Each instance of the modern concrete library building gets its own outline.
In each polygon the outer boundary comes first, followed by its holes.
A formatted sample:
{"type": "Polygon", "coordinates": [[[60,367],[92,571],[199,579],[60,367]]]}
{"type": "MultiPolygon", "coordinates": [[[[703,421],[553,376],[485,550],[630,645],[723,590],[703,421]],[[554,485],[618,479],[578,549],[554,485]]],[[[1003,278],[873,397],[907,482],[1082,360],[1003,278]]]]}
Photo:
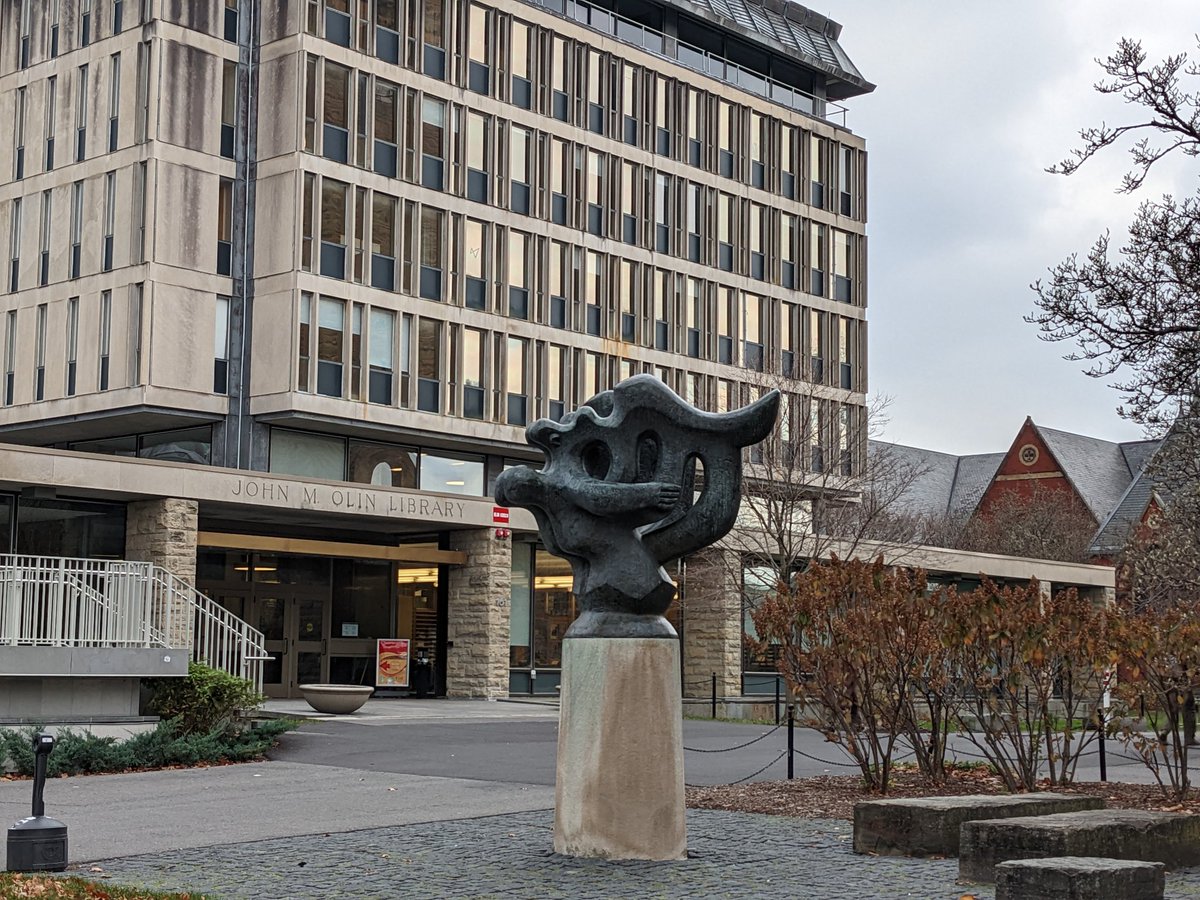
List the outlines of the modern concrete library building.
{"type": "MultiPolygon", "coordinates": [[[[11,252],[0,282],[0,552],[0,674],[34,706],[71,675],[98,697],[107,678],[178,673],[181,649],[259,671],[267,694],[289,696],[308,681],[373,682],[375,638],[405,638],[431,662],[437,694],[492,697],[555,689],[563,633],[575,614],[568,565],[539,549],[531,517],[494,509],[490,488],[505,466],[536,463],[522,432],[537,417],[556,418],[628,375],[652,372],[700,408],[724,410],[753,399],[766,372],[785,386],[787,428],[800,421],[849,478],[865,454],[866,326],[866,156],[840,102],[873,89],[845,54],[836,22],[787,0],[304,0],[6,0],[0,7],[0,109],[13,128],[0,142],[0,236],[11,252]]],[[[688,640],[690,610],[680,621],[686,654],[707,672],[706,652],[688,640]]],[[[717,640],[697,609],[696,640],[717,640]]]]}

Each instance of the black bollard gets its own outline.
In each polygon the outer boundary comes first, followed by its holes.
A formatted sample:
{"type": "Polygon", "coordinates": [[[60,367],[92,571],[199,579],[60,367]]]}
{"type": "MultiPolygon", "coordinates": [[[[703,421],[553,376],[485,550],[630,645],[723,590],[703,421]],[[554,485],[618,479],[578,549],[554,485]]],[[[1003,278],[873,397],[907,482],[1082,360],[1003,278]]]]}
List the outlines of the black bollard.
{"type": "Polygon", "coordinates": [[[57,820],[45,816],[44,791],[49,756],[54,746],[54,737],[45,733],[34,736],[35,768],[31,817],[20,820],[9,828],[7,844],[7,870],[16,872],[63,871],[67,868],[67,825],[57,820]]]}
{"type": "Polygon", "coordinates": [[[787,750],[788,754],[787,771],[787,776],[788,780],[793,780],[794,776],[794,705],[789,702],[787,713],[787,750]]]}
{"type": "Polygon", "coordinates": [[[1100,778],[1100,782],[1107,782],[1106,747],[1106,721],[1105,710],[1102,705],[1097,713],[1099,724],[1099,756],[1100,778]]]}
{"type": "Polygon", "coordinates": [[[711,716],[714,721],[717,717],[717,674],[714,672],[711,677],[711,716]]]}

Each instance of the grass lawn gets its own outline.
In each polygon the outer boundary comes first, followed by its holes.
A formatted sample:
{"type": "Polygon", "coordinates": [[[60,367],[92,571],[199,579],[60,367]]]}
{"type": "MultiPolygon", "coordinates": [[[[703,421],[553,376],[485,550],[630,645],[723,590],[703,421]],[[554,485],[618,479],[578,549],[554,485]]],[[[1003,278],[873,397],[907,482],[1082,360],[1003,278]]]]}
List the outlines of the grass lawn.
{"type": "Polygon", "coordinates": [[[135,900],[203,900],[203,895],[153,892],[141,889],[123,888],[85,880],[77,877],[68,878],[28,874],[0,873],[0,897],[6,898],[62,898],[66,900],[135,900]]]}

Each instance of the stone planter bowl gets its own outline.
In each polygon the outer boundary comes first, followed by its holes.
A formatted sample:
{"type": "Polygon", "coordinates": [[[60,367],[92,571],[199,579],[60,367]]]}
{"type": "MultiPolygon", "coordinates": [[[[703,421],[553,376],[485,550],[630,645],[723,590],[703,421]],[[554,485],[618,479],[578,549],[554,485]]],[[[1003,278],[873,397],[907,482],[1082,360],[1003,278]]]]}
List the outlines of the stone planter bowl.
{"type": "Polygon", "coordinates": [[[370,686],[331,684],[304,684],[299,686],[303,697],[312,708],[319,712],[333,714],[348,714],[356,711],[365,704],[375,689],[370,686]]]}

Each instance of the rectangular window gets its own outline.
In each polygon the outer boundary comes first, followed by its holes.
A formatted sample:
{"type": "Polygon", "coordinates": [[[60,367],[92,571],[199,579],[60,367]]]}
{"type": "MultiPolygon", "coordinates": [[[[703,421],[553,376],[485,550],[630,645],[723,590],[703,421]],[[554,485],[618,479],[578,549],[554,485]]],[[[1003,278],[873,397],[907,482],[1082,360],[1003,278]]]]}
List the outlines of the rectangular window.
{"type": "Polygon", "coordinates": [[[344,47],[350,47],[352,30],[349,0],[325,0],[325,39],[344,47]]]}
{"type": "Polygon", "coordinates": [[[824,187],[824,175],[826,168],[826,146],[824,141],[816,135],[810,135],[810,142],[809,177],[811,188],[811,206],[818,208],[825,208],[824,187]]]}
{"type": "Polygon", "coordinates": [[[87,105],[88,66],[85,64],[78,67],[76,83],[76,135],[75,162],[83,162],[86,157],[87,105]]]}
{"type": "Polygon", "coordinates": [[[467,167],[467,198],[480,203],[488,203],[490,195],[489,185],[491,168],[489,164],[490,152],[491,117],[471,111],[467,113],[467,143],[466,147],[467,167]]]}
{"type": "Polygon", "coordinates": [[[104,207],[101,272],[111,271],[113,267],[114,243],[115,204],[116,196],[116,171],[105,173],[105,198],[104,207]]]}
{"type": "Polygon", "coordinates": [[[28,67],[30,63],[31,19],[30,11],[31,0],[21,0],[19,15],[19,58],[18,65],[21,70],[28,67]]]}
{"type": "Polygon", "coordinates": [[[809,345],[810,367],[810,380],[814,383],[825,384],[824,357],[825,333],[825,313],[815,310],[810,310],[809,317],[809,345]]]}
{"type": "Polygon", "coordinates": [[[223,62],[222,81],[220,147],[220,155],[225,158],[234,159],[235,147],[236,105],[237,95],[238,66],[235,62],[227,60],[223,62]]]}
{"type": "Polygon", "coordinates": [[[136,78],[137,106],[135,114],[135,140],[139,143],[144,143],[147,139],[149,111],[150,77],[151,43],[147,41],[138,44],[137,55],[137,71],[136,78]]]}
{"type": "Polygon", "coordinates": [[[74,279],[79,278],[81,273],[81,240],[83,213],[84,191],[84,181],[77,181],[72,184],[71,234],[70,277],[74,279]]]}
{"type": "Polygon", "coordinates": [[[510,229],[508,236],[508,313],[510,317],[527,320],[530,316],[530,283],[529,279],[530,239],[529,235],[510,229]]]}
{"type": "Polygon", "coordinates": [[[239,0],[225,0],[225,4],[223,27],[223,36],[225,40],[234,43],[238,43],[239,4],[239,0]]]}
{"type": "Polygon", "coordinates": [[[604,103],[604,88],[603,79],[606,57],[595,49],[586,49],[587,70],[586,97],[587,101],[586,114],[586,127],[593,133],[604,134],[606,130],[606,111],[604,103]]]}
{"type": "Polygon", "coordinates": [[[530,194],[532,135],[529,129],[516,126],[510,126],[510,137],[509,167],[510,175],[510,208],[515,212],[526,215],[530,214],[530,194]]]}
{"type": "Polygon", "coordinates": [[[352,271],[352,278],[355,283],[363,283],[364,277],[364,266],[369,262],[365,259],[367,251],[366,243],[367,237],[367,217],[371,211],[367,199],[367,189],[363,187],[355,187],[354,192],[355,199],[354,208],[354,241],[352,271]]]}
{"type": "Polygon", "coordinates": [[[440,412],[441,359],[442,322],[422,316],[419,323],[418,336],[418,360],[417,364],[418,386],[418,409],[427,412],[440,412]]]}
{"type": "Polygon", "coordinates": [[[317,368],[317,393],[334,397],[343,397],[343,372],[345,352],[344,340],[345,320],[345,301],[321,296],[319,302],[317,344],[318,363],[317,368]]]}
{"type": "Polygon", "coordinates": [[[118,146],[119,130],[120,88],[120,52],[110,56],[109,114],[108,127],[108,152],[115,152],[118,146]]]}
{"type": "Polygon", "coordinates": [[[737,118],[736,111],[731,104],[723,100],[718,100],[718,174],[727,178],[734,177],[735,160],[734,149],[737,145],[737,118]]]}
{"type": "Polygon", "coordinates": [[[19,281],[21,230],[22,198],[14,198],[11,205],[10,226],[10,267],[9,292],[15,292],[19,290],[19,281]]]}
{"type": "Polygon", "coordinates": [[[420,226],[420,296],[428,300],[441,301],[443,296],[444,250],[443,225],[444,215],[442,211],[425,206],[421,211],[420,226]]]}
{"type": "Polygon", "coordinates": [[[52,190],[44,190],[41,196],[41,219],[39,257],[39,285],[44,286],[49,283],[50,245],[52,221],[52,190]]]}
{"type": "Polygon", "coordinates": [[[214,350],[213,391],[217,394],[228,394],[228,379],[230,298],[225,296],[216,296],[214,327],[214,350]]]}
{"type": "Polygon", "coordinates": [[[506,354],[507,358],[506,388],[507,394],[507,420],[508,425],[525,426],[528,421],[528,395],[526,385],[526,380],[528,365],[528,340],[510,336],[507,340],[506,354]]]}
{"type": "Polygon", "coordinates": [[[554,118],[566,122],[571,120],[569,99],[572,65],[573,61],[569,42],[564,38],[556,36],[552,38],[551,83],[551,112],[554,118]]]}
{"type": "Polygon", "coordinates": [[[750,115],[750,166],[751,184],[755,187],[761,189],[765,187],[766,177],[766,157],[768,142],[768,131],[769,121],[767,117],[752,111],[750,115]]]}
{"type": "Polygon", "coordinates": [[[361,400],[362,394],[362,368],[364,317],[364,303],[353,303],[351,307],[351,338],[349,347],[350,355],[350,362],[349,395],[352,400],[361,400]]]}
{"type": "Polygon", "coordinates": [[[377,192],[373,196],[371,236],[372,249],[371,266],[371,286],[393,292],[396,288],[396,247],[397,199],[377,192]]]}
{"type": "Polygon", "coordinates": [[[51,14],[51,21],[49,31],[49,35],[50,45],[48,54],[51,59],[56,58],[59,52],[59,41],[61,8],[61,0],[50,0],[51,14]]]}
{"type": "Polygon", "coordinates": [[[464,226],[463,244],[464,290],[464,305],[469,308],[482,310],[487,308],[487,265],[489,256],[488,225],[478,220],[466,219],[464,226]]]}
{"type": "Polygon", "coordinates": [[[141,357],[144,301],[144,284],[137,283],[130,286],[129,297],[128,325],[129,331],[129,379],[128,384],[132,386],[141,384],[141,357]]]}
{"type": "Polygon", "coordinates": [[[80,0],[79,8],[80,24],[80,47],[87,47],[91,42],[92,35],[91,24],[92,0],[80,0]]]}
{"type": "Polygon", "coordinates": [[[491,95],[491,61],[493,57],[491,42],[491,10],[483,6],[473,3],[469,5],[468,22],[468,39],[467,86],[470,91],[485,95],[491,95]]]}
{"type": "Polygon", "coordinates": [[[784,288],[796,289],[798,282],[797,276],[798,270],[797,264],[799,240],[799,224],[796,216],[788,213],[782,213],[780,223],[780,282],[784,288]]]}
{"type": "Polygon", "coordinates": [[[463,413],[464,418],[481,419],[485,418],[485,389],[484,384],[485,362],[485,331],[468,327],[463,329],[462,371],[463,413]]]}
{"type": "Polygon", "coordinates": [[[567,399],[570,395],[570,351],[566,347],[551,345],[547,349],[547,416],[555,421],[559,421],[565,413],[567,399]]]}
{"type": "Polygon", "coordinates": [[[395,352],[395,313],[372,306],[369,321],[369,344],[368,353],[369,377],[368,400],[373,403],[389,405],[393,403],[393,383],[395,352]]]}
{"type": "Polygon", "coordinates": [[[737,198],[728,194],[718,193],[717,216],[718,267],[725,271],[734,271],[734,243],[736,220],[737,198]]]}
{"type": "Polygon", "coordinates": [[[17,319],[17,310],[9,310],[6,315],[5,373],[4,406],[11,406],[14,402],[15,376],[15,358],[17,319]]]}
{"type": "Polygon", "coordinates": [[[780,194],[789,199],[797,199],[797,173],[799,169],[797,159],[800,144],[797,138],[797,132],[795,127],[785,125],[781,127],[780,150],[780,194]]]}
{"type": "Polygon", "coordinates": [[[446,130],[445,125],[446,109],[445,102],[426,97],[422,102],[421,147],[422,151],[421,184],[425,187],[440,191],[445,190],[445,158],[446,130]]]}
{"type": "Polygon", "coordinates": [[[840,152],[839,177],[839,214],[847,217],[855,215],[854,204],[855,168],[856,156],[854,148],[843,146],[840,152]]]}
{"type": "Polygon", "coordinates": [[[809,226],[810,236],[810,278],[809,293],[822,297],[826,296],[825,276],[826,258],[826,225],[811,222],[809,226]]]}
{"type": "Polygon", "coordinates": [[[233,180],[222,178],[219,182],[217,234],[217,274],[229,276],[232,272],[233,212],[233,180]]]}
{"type": "Polygon", "coordinates": [[[534,43],[532,26],[517,20],[512,20],[510,42],[510,64],[509,69],[511,76],[510,102],[521,108],[530,109],[532,105],[532,69],[530,55],[530,49],[534,43]]]}
{"type": "Polygon", "coordinates": [[[393,178],[397,177],[399,134],[398,130],[399,122],[398,114],[399,90],[397,86],[375,79],[373,168],[376,173],[393,178]]]}
{"type": "Polygon", "coordinates": [[[747,293],[744,298],[742,327],[743,345],[743,364],[748,368],[760,372],[764,370],[764,351],[763,300],[759,296],[747,293]]]}
{"type": "Polygon", "coordinates": [[[44,156],[44,169],[48,172],[54,170],[54,153],[57,107],[57,76],[52,76],[47,79],[45,99],[45,133],[44,156]]]}
{"type": "MultiPolygon", "coordinates": [[[[445,80],[445,19],[444,0],[423,0],[423,70],[425,75],[441,80],[445,80]]],[[[415,10],[418,0],[410,0],[415,10]]]]}
{"type": "Polygon", "coordinates": [[[321,246],[320,275],[344,280],[346,275],[347,228],[349,185],[328,179],[323,179],[321,189],[321,246]]]}
{"type": "Polygon", "coordinates": [[[607,180],[606,172],[607,155],[589,150],[587,154],[587,177],[586,188],[587,218],[586,222],[588,232],[597,236],[604,236],[606,232],[605,223],[607,180]]]}
{"type": "Polygon", "coordinates": [[[15,131],[14,138],[14,179],[19,180],[24,177],[25,145],[26,116],[27,112],[27,88],[23,86],[16,90],[16,113],[13,125],[15,131]]]}
{"type": "Polygon", "coordinates": [[[106,290],[101,293],[99,328],[99,357],[98,390],[105,391],[109,388],[111,340],[111,323],[112,313],[111,290],[106,290]]]}
{"type": "Polygon", "coordinates": [[[305,89],[304,150],[311,153],[316,151],[316,131],[318,76],[318,57],[308,54],[306,61],[305,89]]]}
{"type": "Polygon", "coordinates": [[[399,63],[399,13],[397,0],[376,0],[376,16],[375,45],[376,55],[382,60],[395,64],[399,63]]]}
{"type": "Polygon", "coordinates": [[[147,161],[141,161],[134,165],[132,170],[133,186],[131,208],[132,223],[131,246],[131,262],[136,265],[145,261],[146,184],[147,178],[147,161]]]}
{"type": "Polygon", "coordinates": [[[114,35],[122,33],[123,28],[123,0],[113,0],[112,5],[112,32],[114,35]]]}
{"type": "Polygon", "coordinates": [[[313,220],[315,181],[315,174],[306,172],[303,176],[303,182],[301,206],[301,221],[302,231],[301,254],[301,267],[303,271],[311,272],[313,265],[313,246],[314,236],[313,229],[314,225],[313,220]]]}
{"type": "Polygon", "coordinates": [[[838,335],[839,387],[848,390],[854,389],[854,327],[853,320],[843,317],[838,317],[838,335]]]}
{"type": "Polygon", "coordinates": [[[66,369],[65,378],[66,388],[65,395],[69,397],[75,395],[77,387],[77,365],[79,314],[79,297],[69,297],[67,303],[66,328],[66,369]]]}
{"type": "Polygon", "coordinates": [[[308,393],[311,389],[309,382],[311,361],[313,332],[312,327],[312,297],[310,293],[304,292],[301,296],[299,318],[298,362],[297,379],[297,390],[308,393]]]}
{"type": "Polygon", "coordinates": [[[41,303],[36,308],[35,358],[34,381],[34,401],[40,401],[44,399],[45,383],[45,364],[47,313],[47,304],[41,303]]]}
{"type": "Polygon", "coordinates": [[[854,237],[849,233],[833,229],[833,255],[834,299],[848,303],[853,301],[853,283],[852,272],[854,237]]]}
{"type": "Polygon", "coordinates": [[[322,156],[342,163],[348,162],[350,101],[350,70],[326,61],[324,67],[322,156]]]}

